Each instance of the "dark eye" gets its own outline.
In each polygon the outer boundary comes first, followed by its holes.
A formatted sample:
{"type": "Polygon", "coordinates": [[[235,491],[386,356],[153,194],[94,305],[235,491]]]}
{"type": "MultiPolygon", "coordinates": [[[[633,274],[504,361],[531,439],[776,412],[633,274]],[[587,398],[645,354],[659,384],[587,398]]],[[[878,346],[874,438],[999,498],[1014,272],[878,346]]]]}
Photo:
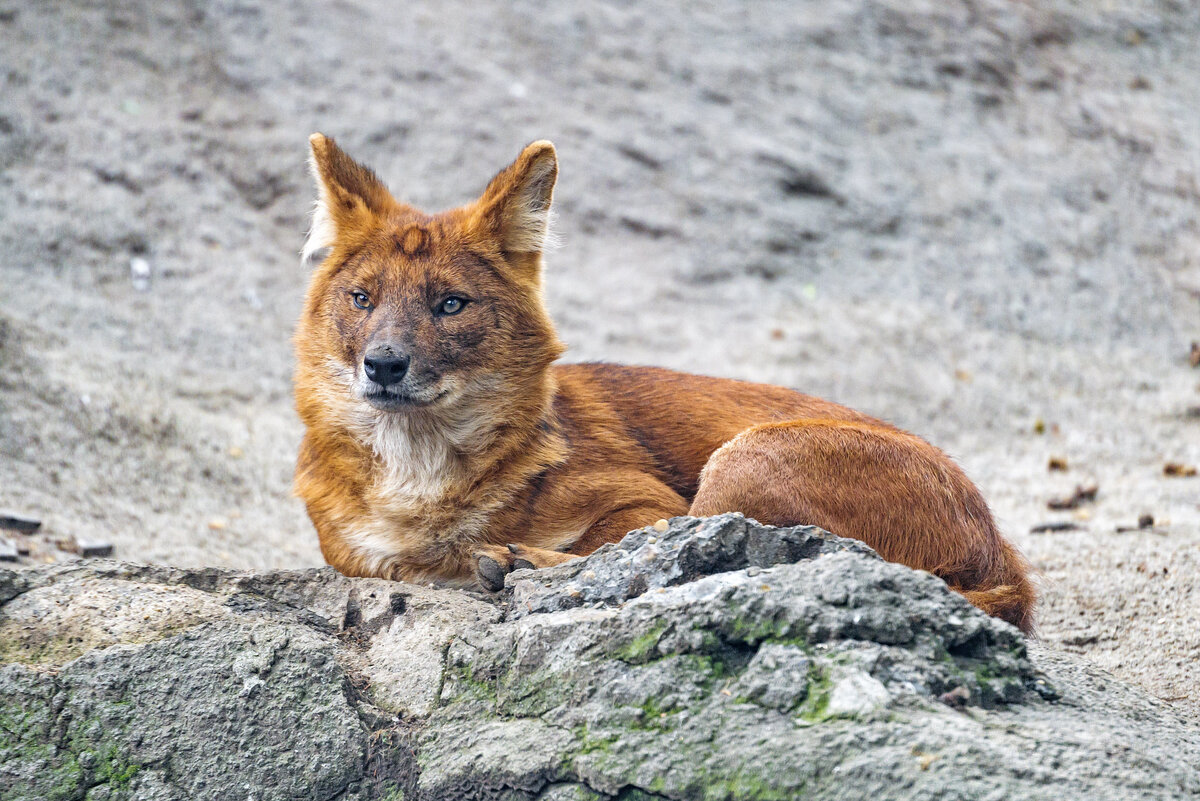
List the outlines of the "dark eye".
{"type": "Polygon", "coordinates": [[[438,312],[443,315],[454,315],[461,311],[466,304],[465,300],[456,296],[451,296],[444,300],[438,308],[438,312]]]}
{"type": "Polygon", "coordinates": [[[367,309],[371,308],[370,299],[365,293],[358,291],[352,293],[352,300],[355,306],[360,309],[367,309]]]}

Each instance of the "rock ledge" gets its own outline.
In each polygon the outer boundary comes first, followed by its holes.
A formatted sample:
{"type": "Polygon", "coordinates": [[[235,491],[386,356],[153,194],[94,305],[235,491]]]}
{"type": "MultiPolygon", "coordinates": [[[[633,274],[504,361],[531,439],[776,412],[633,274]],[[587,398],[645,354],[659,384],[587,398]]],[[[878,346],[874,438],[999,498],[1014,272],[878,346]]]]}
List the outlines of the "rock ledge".
{"type": "Polygon", "coordinates": [[[1015,628],[981,614],[934,576],[882,561],[865,546],[810,527],[775,529],[729,514],[711,519],[676,518],[664,532],[646,528],[581,560],[549,570],[510,574],[505,592],[489,596],[341,576],[330,569],[253,574],[94,562],[0,573],[0,799],[330,799],[742,799],[880,797],[895,798],[1177,798],[1200,793],[1200,730],[1158,702],[1094,669],[1028,644],[1015,628]]]}

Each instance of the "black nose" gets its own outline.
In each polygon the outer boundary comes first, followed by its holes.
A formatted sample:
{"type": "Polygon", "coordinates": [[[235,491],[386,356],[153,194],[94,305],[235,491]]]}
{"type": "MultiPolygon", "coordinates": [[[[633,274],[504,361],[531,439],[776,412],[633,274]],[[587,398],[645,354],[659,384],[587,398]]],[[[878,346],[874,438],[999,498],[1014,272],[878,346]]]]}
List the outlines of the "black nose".
{"type": "Polygon", "coordinates": [[[370,380],[384,387],[394,384],[403,379],[407,372],[410,362],[410,357],[403,355],[398,355],[390,351],[365,355],[363,362],[366,375],[370,380]]]}

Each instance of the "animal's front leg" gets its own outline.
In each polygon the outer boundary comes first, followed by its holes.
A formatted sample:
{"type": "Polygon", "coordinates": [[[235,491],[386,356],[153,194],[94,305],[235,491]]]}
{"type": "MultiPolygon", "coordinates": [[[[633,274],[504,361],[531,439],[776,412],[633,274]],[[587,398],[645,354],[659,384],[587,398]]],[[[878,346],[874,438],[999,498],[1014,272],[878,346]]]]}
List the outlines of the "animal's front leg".
{"type": "Polygon", "coordinates": [[[687,514],[687,502],[678,497],[678,503],[665,503],[637,506],[616,510],[595,523],[571,548],[571,553],[581,556],[589,554],[605,544],[620,541],[627,533],[653,524],[660,520],[687,514]]]}
{"type": "Polygon", "coordinates": [[[618,541],[628,532],[654,523],[660,519],[687,514],[688,503],[668,486],[652,476],[634,472],[618,472],[592,481],[593,492],[603,487],[614,502],[612,506],[598,515],[591,508],[580,510],[580,516],[593,521],[566,553],[518,544],[503,546],[482,546],[476,549],[476,574],[481,585],[494,590],[502,589],[504,576],[513,569],[550,567],[593,552],[603,544],[618,541]]]}
{"type": "Polygon", "coordinates": [[[518,544],[509,544],[505,546],[491,545],[478,547],[473,554],[476,566],[476,576],[480,584],[489,590],[497,591],[503,588],[505,575],[513,570],[520,569],[549,567],[563,563],[577,557],[569,554],[518,544]]]}

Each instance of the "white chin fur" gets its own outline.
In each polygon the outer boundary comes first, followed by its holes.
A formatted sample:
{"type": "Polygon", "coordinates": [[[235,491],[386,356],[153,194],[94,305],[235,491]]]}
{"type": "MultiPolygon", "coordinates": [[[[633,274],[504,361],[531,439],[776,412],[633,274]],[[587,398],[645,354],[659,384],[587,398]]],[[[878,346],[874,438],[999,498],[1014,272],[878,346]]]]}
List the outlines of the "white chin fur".
{"type": "Polygon", "coordinates": [[[384,468],[379,477],[379,488],[392,497],[431,501],[444,496],[450,485],[459,476],[463,458],[486,449],[494,432],[491,413],[473,404],[460,404],[453,402],[460,390],[453,378],[441,381],[433,394],[444,391],[447,399],[431,406],[397,411],[382,411],[361,400],[365,377],[358,371],[332,361],[329,366],[334,377],[354,400],[350,410],[351,432],[378,456],[384,468]]]}

